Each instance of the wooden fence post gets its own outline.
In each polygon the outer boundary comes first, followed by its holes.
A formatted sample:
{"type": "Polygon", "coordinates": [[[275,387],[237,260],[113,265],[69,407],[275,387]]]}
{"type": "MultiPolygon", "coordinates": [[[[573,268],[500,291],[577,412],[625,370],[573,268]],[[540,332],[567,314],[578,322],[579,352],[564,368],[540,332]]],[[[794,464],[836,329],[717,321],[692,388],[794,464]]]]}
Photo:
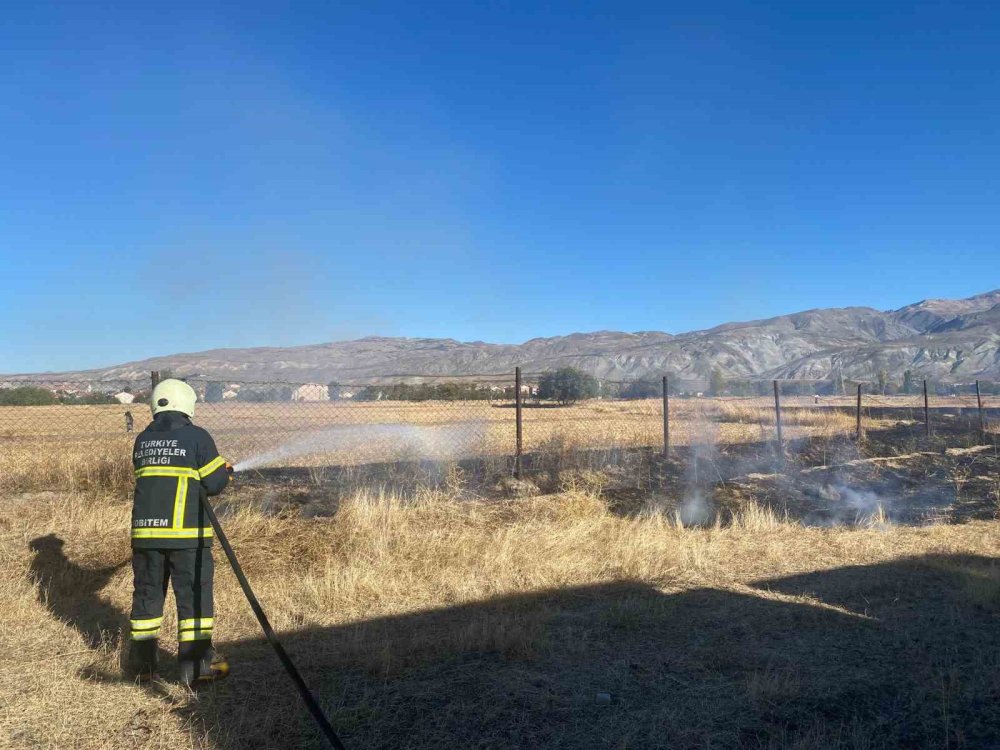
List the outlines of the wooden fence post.
{"type": "Polygon", "coordinates": [[[779,384],[777,380],[773,380],[776,420],[777,442],[779,454],[783,454],[784,449],[782,427],[780,397],[779,384]]]}
{"type": "Polygon", "coordinates": [[[925,436],[929,438],[931,433],[929,415],[929,404],[927,380],[924,378],[923,383],[924,411],[925,423],[925,436]]]}
{"type": "Polygon", "coordinates": [[[856,438],[860,440],[862,432],[862,384],[858,382],[857,391],[856,414],[856,438]]]}
{"type": "Polygon", "coordinates": [[[985,416],[984,414],[979,379],[976,382],[976,388],[977,402],[981,440],[985,442],[986,436],[985,416]]]}
{"type": "Polygon", "coordinates": [[[515,397],[516,419],[516,440],[515,463],[515,477],[520,480],[521,476],[522,440],[523,433],[522,410],[522,381],[521,368],[516,366],[515,373],[515,397]]]}
{"type": "Polygon", "coordinates": [[[669,459],[670,455],[669,415],[669,406],[668,377],[663,375],[662,381],[663,427],[663,455],[665,459],[669,459]]]}

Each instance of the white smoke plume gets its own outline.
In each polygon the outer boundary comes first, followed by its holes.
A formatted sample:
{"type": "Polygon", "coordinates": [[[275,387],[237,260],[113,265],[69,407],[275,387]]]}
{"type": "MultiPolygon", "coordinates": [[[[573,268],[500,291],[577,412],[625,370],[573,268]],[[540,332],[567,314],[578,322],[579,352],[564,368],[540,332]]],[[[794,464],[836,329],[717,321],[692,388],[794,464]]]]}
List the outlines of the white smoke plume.
{"type": "Polygon", "coordinates": [[[712,522],[714,509],[710,500],[711,492],[716,480],[720,479],[718,464],[718,425],[705,412],[703,408],[698,408],[694,414],[691,427],[692,445],[689,459],[685,471],[685,487],[684,494],[678,506],[678,515],[682,525],[702,525],[712,522]]]}

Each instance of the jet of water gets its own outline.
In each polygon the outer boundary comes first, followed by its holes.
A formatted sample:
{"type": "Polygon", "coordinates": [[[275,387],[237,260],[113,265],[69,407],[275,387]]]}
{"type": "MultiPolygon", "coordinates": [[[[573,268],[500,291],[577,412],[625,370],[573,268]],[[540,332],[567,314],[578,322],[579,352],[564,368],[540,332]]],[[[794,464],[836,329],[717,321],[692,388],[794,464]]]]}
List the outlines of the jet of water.
{"type": "Polygon", "coordinates": [[[477,421],[435,426],[425,426],[406,424],[338,425],[296,436],[287,442],[237,462],[233,471],[238,472],[270,465],[280,465],[284,462],[306,455],[356,450],[372,443],[391,446],[394,452],[417,457],[454,458],[466,454],[469,448],[485,439],[485,425],[477,421]]]}

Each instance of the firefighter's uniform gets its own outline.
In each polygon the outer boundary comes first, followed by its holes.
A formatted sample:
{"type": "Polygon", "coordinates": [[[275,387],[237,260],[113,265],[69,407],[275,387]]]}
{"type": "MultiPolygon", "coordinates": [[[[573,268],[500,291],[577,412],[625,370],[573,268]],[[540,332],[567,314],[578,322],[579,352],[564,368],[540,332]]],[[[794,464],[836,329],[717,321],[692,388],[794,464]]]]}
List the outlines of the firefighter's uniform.
{"type": "Polygon", "coordinates": [[[131,617],[130,668],[137,677],[149,677],[155,672],[157,644],[168,583],[172,583],[177,607],[178,631],[178,657],[182,682],[189,684],[222,676],[228,668],[221,661],[213,664],[212,636],[214,620],[212,586],[214,567],[211,548],[213,532],[201,499],[222,492],[229,479],[228,468],[207,431],[191,423],[195,399],[194,389],[179,380],[164,380],[154,390],[152,401],[154,421],[136,438],[133,453],[136,482],[132,518],[134,590],[131,617]]]}

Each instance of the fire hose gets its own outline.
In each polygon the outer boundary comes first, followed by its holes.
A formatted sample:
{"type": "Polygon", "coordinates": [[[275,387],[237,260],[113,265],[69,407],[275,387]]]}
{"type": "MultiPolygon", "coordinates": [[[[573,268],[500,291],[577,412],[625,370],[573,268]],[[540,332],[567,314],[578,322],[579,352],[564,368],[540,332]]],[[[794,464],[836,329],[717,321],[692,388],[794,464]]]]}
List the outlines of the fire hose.
{"type": "Polygon", "coordinates": [[[296,687],[303,701],[315,720],[321,732],[335,750],[346,750],[326,716],[291,659],[278,639],[252,589],[238,561],[234,551],[208,499],[203,497],[203,505],[215,534],[221,545],[247,599],[264,633],[266,639],[272,647],[282,665],[296,687]]]}

